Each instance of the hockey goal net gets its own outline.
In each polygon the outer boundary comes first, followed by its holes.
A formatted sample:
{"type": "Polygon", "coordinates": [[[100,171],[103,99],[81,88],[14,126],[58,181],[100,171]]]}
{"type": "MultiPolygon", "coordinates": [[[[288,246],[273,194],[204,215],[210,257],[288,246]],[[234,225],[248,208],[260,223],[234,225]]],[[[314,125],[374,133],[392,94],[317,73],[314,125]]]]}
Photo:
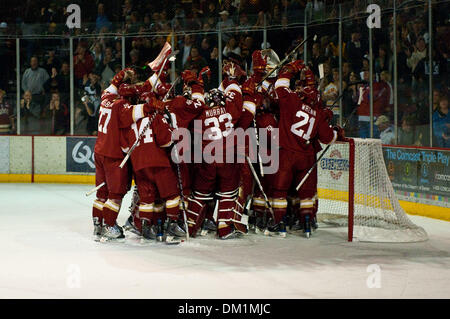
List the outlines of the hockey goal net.
{"type": "Polygon", "coordinates": [[[427,235],[424,229],[414,224],[408,217],[400,205],[395,195],[384,161],[381,143],[380,139],[364,139],[354,138],[346,142],[332,144],[318,164],[318,195],[319,201],[317,218],[319,225],[323,223],[338,226],[348,226],[348,240],[378,242],[414,242],[427,240],[427,235]]]}

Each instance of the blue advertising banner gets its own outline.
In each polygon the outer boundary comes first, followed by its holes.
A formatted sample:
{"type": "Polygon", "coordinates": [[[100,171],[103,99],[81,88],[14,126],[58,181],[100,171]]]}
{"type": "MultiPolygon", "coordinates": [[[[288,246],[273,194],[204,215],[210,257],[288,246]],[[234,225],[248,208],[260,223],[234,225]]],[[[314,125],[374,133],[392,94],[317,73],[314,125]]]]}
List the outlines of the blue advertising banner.
{"type": "Polygon", "coordinates": [[[384,157],[388,172],[390,178],[394,189],[407,192],[415,192],[432,195],[443,196],[449,196],[450,192],[450,151],[442,150],[415,149],[390,147],[383,147],[384,157]]]}
{"type": "Polygon", "coordinates": [[[95,173],[94,149],[96,137],[66,137],[66,172],[72,172],[95,173]]]}

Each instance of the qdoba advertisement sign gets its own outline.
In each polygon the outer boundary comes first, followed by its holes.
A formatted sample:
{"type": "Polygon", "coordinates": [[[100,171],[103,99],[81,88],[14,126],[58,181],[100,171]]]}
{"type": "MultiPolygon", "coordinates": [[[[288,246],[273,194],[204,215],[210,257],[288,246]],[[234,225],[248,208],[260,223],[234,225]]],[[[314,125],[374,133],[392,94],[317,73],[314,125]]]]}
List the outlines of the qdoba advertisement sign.
{"type": "Polygon", "coordinates": [[[95,173],[94,147],[95,145],[96,137],[66,137],[66,168],[67,172],[88,173],[95,173]]]}

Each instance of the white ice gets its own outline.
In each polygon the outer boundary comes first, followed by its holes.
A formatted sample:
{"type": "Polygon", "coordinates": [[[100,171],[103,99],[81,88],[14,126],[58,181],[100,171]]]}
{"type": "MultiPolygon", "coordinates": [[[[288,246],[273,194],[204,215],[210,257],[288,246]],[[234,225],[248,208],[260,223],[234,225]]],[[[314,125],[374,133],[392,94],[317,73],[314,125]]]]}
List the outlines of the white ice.
{"type": "MultiPolygon", "coordinates": [[[[250,235],[240,240],[222,241],[212,238],[196,238],[177,246],[154,243],[143,245],[134,237],[128,237],[125,243],[99,243],[92,240],[91,206],[94,195],[88,198],[84,194],[93,187],[89,185],[32,184],[0,184],[0,298],[450,298],[450,223],[411,215],[412,220],[428,232],[429,241],[405,244],[347,243],[345,229],[321,228],[309,239],[292,235],[285,239],[269,238],[257,235],[250,235]],[[367,271],[379,269],[379,274],[367,271]]],[[[131,191],[125,198],[118,220],[121,226],[128,216],[131,191]]]]}

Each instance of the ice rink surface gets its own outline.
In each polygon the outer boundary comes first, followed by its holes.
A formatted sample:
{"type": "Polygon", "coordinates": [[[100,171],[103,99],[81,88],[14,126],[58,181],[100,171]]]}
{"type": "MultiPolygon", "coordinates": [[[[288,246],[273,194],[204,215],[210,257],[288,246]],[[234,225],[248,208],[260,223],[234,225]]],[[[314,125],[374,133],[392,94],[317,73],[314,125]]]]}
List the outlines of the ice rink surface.
{"type": "MultiPolygon", "coordinates": [[[[92,240],[92,226],[91,209],[94,196],[86,197],[85,192],[91,189],[90,185],[30,184],[0,184],[1,203],[0,214],[0,298],[276,298],[450,298],[450,223],[417,216],[409,217],[428,232],[429,240],[425,242],[405,244],[347,243],[345,229],[320,227],[310,240],[291,234],[286,239],[270,238],[253,234],[237,240],[221,241],[211,237],[195,238],[174,247],[159,243],[142,244],[130,233],[125,243],[99,243],[92,240]]],[[[131,191],[125,198],[118,220],[119,225],[123,225],[128,215],[131,191]]]]}

